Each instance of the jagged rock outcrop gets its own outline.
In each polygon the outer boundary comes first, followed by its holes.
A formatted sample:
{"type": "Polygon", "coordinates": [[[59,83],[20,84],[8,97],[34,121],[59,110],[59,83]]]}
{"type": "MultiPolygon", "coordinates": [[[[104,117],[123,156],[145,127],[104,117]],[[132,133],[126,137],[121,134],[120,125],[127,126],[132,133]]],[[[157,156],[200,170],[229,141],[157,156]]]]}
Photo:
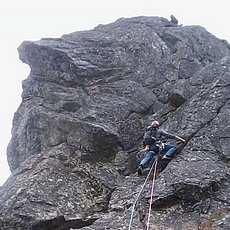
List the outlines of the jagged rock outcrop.
{"type": "MultiPolygon", "coordinates": [[[[38,41],[24,41],[19,48],[20,59],[31,67],[31,72],[23,82],[22,102],[14,116],[12,131],[12,137],[7,150],[8,161],[12,174],[0,190],[0,229],[58,230],[77,229],[92,230],[117,229],[128,229],[132,205],[146,177],[138,177],[135,172],[139,159],[142,135],[145,127],[153,118],[159,120],[164,128],[185,138],[186,143],[176,157],[159,171],[156,181],[152,206],[150,229],[230,229],[230,184],[229,153],[230,135],[230,122],[228,117],[230,110],[230,46],[226,41],[218,39],[200,26],[180,26],[160,17],[137,17],[128,19],[120,19],[108,25],[100,25],[92,30],[77,32],[65,35],[58,39],[42,39],[38,41]]],[[[145,229],[151,181],[146,186],[137,206],[131,229],[145,229]]]]}

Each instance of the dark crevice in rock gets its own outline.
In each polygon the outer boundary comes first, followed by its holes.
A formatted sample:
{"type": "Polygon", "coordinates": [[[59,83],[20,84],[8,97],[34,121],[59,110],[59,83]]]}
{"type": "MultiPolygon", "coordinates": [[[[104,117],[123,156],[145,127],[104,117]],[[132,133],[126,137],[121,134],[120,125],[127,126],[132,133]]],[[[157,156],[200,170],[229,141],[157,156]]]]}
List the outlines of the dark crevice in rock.
{"type": "Polygon", "coordinates": [[[153,202],[152,205],[153,210],[163,210],[175,205],[181,203],[181,199],[176,195],[172,195],[162,198],[159,199],[153,202]]]}
{"type": "Polygon", "coordinates": [[[217,115],[216,116],[211,118],[211,119],[200,125],[200,127],[198,127],[195,131],[191,133],[189,137],[186,138],[186,142],[190,142],[188,141],[194,138],[192,137],[195,137],[199,132],[201,130],[207,125],[211,123],[216,117],[217,115]]]}
{"type": "Polygon", "coordinates": [[[178,108],[184,103],[188,100],[184,98],[181,94],[174,92],[170,94],[169,97],[169,102],[174,108],[178,108]]]}
{"type": "Polygon", "coordinates": [[[76,229],[80,229],[84,227],[92,225],[97,219],[98,218],[87,219],[89,220],[78,219],[66,221],[64,216],[60,216],[50,220],[39,221],[37,224],[32,225],[30,228],[32,230],[68,230],[72,228],[76,229]]]}

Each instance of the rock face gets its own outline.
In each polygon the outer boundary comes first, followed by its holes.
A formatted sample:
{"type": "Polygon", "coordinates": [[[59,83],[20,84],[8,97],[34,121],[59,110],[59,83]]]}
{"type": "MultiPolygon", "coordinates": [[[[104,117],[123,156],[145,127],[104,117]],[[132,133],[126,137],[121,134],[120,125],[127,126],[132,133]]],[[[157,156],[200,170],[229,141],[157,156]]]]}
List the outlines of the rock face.
{"type": "MultiPolygon", "coordinates": [[[[230,158],[230,54],[230,45],[225,41],[217,38],[199,26],[180,26],[160,17],[138,17],[127,19],[120,19],[108,25],[100,25],[89,31],[82,31],[64,35],[58,39],[42,39],[36,42],[24,41],[19,48],[20,59],[31,67],[31,72],[23,84],[22,102],[14,116],[12,131],[12,137],[7,150],[8,161],[12,174],[0,189],[0,229],[11,230],[55,230],[80,229],[85,230],[128,229],[130,223],[132,206],[145,180],[146,176],[138,177],[135,171],[140,159],[141,141],[144,130],[152,119],[158,119],[165,129],[186,139],[185,145],[180,148],[180,152],[166,165],[160,162],[155,185],[150,222],[150,229],[230,229],[230,170],[229,166],[230,158]]],[[[148,180],[135,209],[131,229],[146,229],[151,187],[151,180],[148,180]]]]}

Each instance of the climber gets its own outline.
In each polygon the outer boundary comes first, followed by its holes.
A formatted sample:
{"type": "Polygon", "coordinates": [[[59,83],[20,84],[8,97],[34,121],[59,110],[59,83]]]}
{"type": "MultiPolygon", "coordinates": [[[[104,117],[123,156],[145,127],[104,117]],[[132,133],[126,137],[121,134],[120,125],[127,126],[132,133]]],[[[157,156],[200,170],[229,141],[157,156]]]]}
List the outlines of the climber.
{"type": "MultiPolygon", "coordinates": [[[[151,126],[148,126],[143,138],[143,147],[145,148],[146,154],[144,158],[141,161],[137,169],[138,175],[142,175],[142,171],[145,166],[149,163],[156,154],[158,154],[159,148],[158,142],[162,144],[161,140],[162,136],[166,137],[167,138],[174,139],[178,140],[182,142],[186,141],[182,138],[173,134],[169,133],[162,129],[160,129],[160,125],[158,121],[154,120],[153,122],[152,120],[151,126]]],[[[171,160],[177,148],[175,145],[163,143],[161,151],[164,154],[162,158],[164,160],[171,160]]]]}
{"type": "Polygon", "coordinates": [[[178,25],[178,21],[174,15],[170,15],[171,21],[170,22],[175,25],[178,25]]]}

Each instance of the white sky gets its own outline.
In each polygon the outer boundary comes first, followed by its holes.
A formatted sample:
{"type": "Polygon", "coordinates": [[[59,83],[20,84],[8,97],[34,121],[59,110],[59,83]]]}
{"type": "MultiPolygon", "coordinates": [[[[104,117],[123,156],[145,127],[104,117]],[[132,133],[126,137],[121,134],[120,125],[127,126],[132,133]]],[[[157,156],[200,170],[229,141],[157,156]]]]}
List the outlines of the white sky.
{"type": "Polygon", "coordinates": [[[17,47],[25,40],[37,40],[47,37],[58,37],[76,31],[87,30],[92,29],[99,24],[107,24],[113,22],[119,18],[123,17],[127,18],[137,16],[161,16],[170,20],[171,13],[179,20],[179,24],[188,25],[199,25],[204,27],[210,32],[218,38],[225,39],[230,43],[230,28],[229,30],[230,15],[228,5],[229,0],[221,0],[217,1],[205,0],[140,0],[116,0],[112,1],[106,0],[41,0],[37,1],[31,0],[1,0],[0,7],[0,61],[1,65],[0,72],[2,80],[0,94],[0,102],[1,106],[0,119],[0,185],[4,183],[7,178],[10,174],[6,158],[6,148],[9,142],[11,135],[10,131],[12,126],[12,121],[14,113],[17,109],[21,101],[21,81],[27,77],[29,73],[29,67],[21,62],[18,57],[17,47]]]}

